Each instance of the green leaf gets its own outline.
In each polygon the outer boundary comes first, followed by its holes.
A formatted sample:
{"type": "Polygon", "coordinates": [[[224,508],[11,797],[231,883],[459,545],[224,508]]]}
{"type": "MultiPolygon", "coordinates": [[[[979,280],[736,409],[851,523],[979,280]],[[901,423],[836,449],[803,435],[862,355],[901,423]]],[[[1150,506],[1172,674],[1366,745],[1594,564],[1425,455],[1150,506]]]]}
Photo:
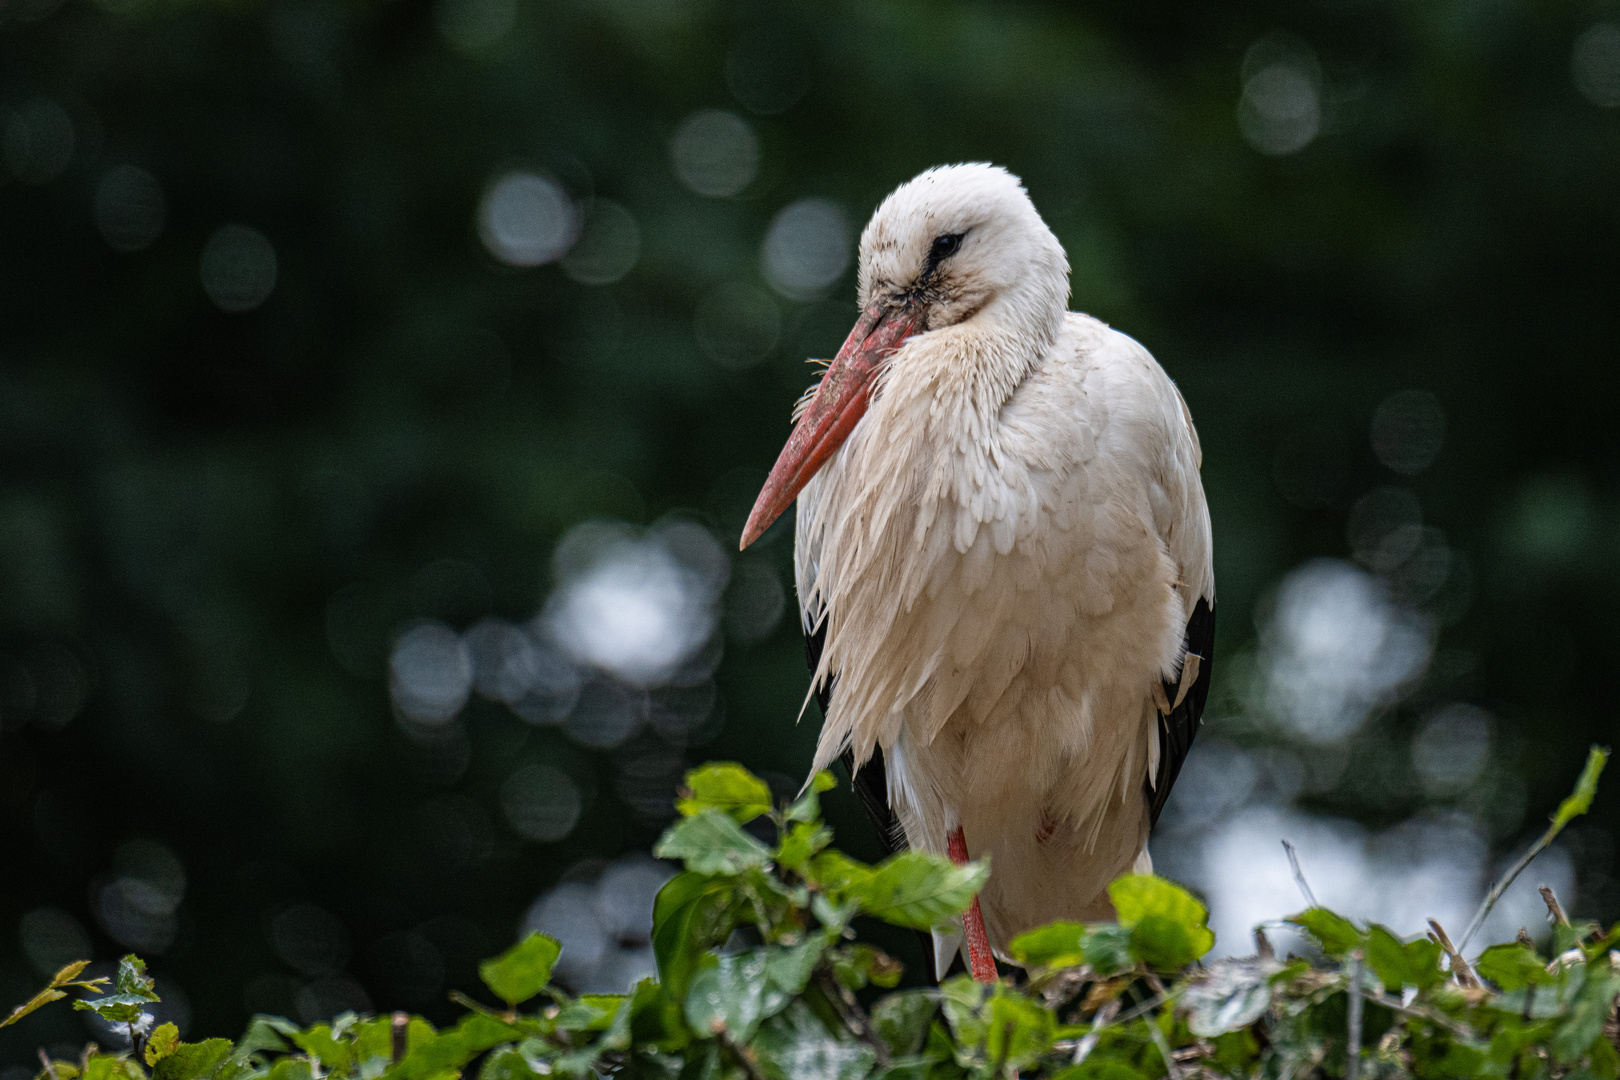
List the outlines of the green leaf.
{"type": "Polygon", "coordinates": [[[1131,928],[1131,953],[1149,966],[1165,970],[1177,969],[1205,955],[1214,945],[1214,935],[1207,925],[1207,908],[1189,892],[1177,884],[1153,875],[1128,875],[1111,882],[1108,891],[1121,925],[1131,928]]]}
{"type": "Polygon", "coordinates": [[[68,996],[63,990],[47,987],[22,1004],[14,1008],[10,1014],[0,1021],[0,1029],[13,1024],[45,1005],[68,996]]]}
{"type": "Polygon", "coordinates": [[[776,862],[786,868],[802,874],[806,871],[811,859],[824,849],[832,840],[832,832],[819,822],[794,822],[788,829],[775,855],[776,862]]]}
{"type": "Polygon", "coordinates": [[[1404,943],[1385,927],[1376,924],[1369,928],[1366,952],[1367,965],[1391,992],[1398,993],[1406,986],[1414,986],[1422,991],[1443,980],[1445,976],[1439,965],[1442,950],[1438,944],[1425,938],[1404,943]]]}
{"type": "Polygon", "coordinates": [[[1206,978],[1187,987],[1181,998],[1181,1007],[1187,1011],[1188,1029],[1201,1038],[1212,1038],[1247,1027],[1264,1014],[1271,1002],[1271,990],[1268,972],[1256,961],[1226,960],[1211,964],[1206,978]]]}
{"type": "Polygon", "coordinates": [[[761,1016],[770,1016],[784,1008],[790,999],[802,993],[829,944],[828,936],[824,933],[813,933],[797,946],[787,947],[773,946],[763,950],[765,957],[765,991],[761,1006],[761,1016]]]}
{"type": "Polygon", "coordinates": [[[665,1051],[679,1051],[690,1042],[690,1034],[685,1024],[680,1002],[669,993],[663,985],[652,979],[643,979],[634,986],[631,999],[630,1028],[632,1042],[638,1045],[653,1044],[665,1051]]]}
{"type": "Polygon", "coordinates": [[[1506,991],[1519,990],[1529,985],[1539,984],[1547,981],[1552,977],[1546,972],[1545,963],[1532,949],[1516,942],[1489,946],[1473,964],[1474,971],[1506,991]]]}
{"type": "Polygon", "coordinates": [[[675,806],[683,816],[691,817],[712,809],[721,811],[740,823],[746,823],[770,811],[772,804],[771,790],[766,783],[735,762],[710,763],[687,773],[684,788],[675,806]]]}
{"type": "Polygon", "coordinates": [[[208,1080],[218,1074],[232,1054],[233,1046],[229,1039],[215,1038],[196,1043],[179,1043],[156,1063],[153,1074],[153,1080],[208,1080]]]}
{"type": "Polygon", "coordinates": [[[987,1028],[985,1038],[985,1055],[992,1062],[1004,1062],[1015,1071],[1031,1065],[1050,1049],[1057,1021],[1045,1008],[1002,983],[998,984],[989,1004],[987,1028]]]}
{"type": "Polygon", "coordinates": [[[1052,1080],[1149,1080],[1149,1074],[1140,1071],[1118,1058],[1097,1056],[1095,1055],[1081,1064],[1065,1068],[1053,1075],[1052,1080]]]}
{"type": "Polygon", "coordinates": [[[707,950],[717,945],[729,935],[734,925],[735,884],[732,880],[684,872],[664,884],[655,901],[653,947],[660,981],[674,1000],[685,1001],[692,975],[697,970],[707,950]]]}
{"type": "Polygon", "coordinates": [[[785,809],[784,816],[788,821],[799,822],[810,822],[818,820],[820,815],[819,795],[836,787],[837,783],[832,773],[826,770],[821,770],[812,777],[802,794],[785,809]]]}
{"type": "Polygon", "coordinates": [[[878,866],[869,878],[851,884],[846,891],[849,898],[858,901],[865,913],[895,925],[925,930],[941,925],[967,908],[990,874],[988,862],[981,860],[958,866],[945,857],[911,849],[897,854],[878,866]]]}
{"type": "Polygon", "coordinates": [[[869,880],[876,870],[871,866],[851,858],[837,850],[826,850],[815,856],[811,861],[805,876],[819,888],[830,894],[841,898],[851,889],[869,880]]]}
{"type": "Polygon", "coordinates": [[[790,1008],[764,1025],[749,1046],[757,1058],[759,1071],[769,1080],[858,1080],[870,1074],[876,1059],[875,1050],[863,1043],[842,1041],[834,1037],[804,1003],[795,1001],[790,1008]]]}
{"type": "Polygon", "coordinates": [[[608,1030],[613,1023],[622,1007],[628,999],[628,995],[606,994],[587,994],[563,1003],[555,1017],[556,1029],[564,1031],[597,1032],[608,1030]]]}
{"type": "Polygon", "coordinates": [[[688,1025],[701,1036],[727,1034],[734,1043],[747,1043],[762,1018],[765,989],[766,956],[760,949],[741,953],[720,956],[717,964],[702,968],[692,977],[685,1004],[685,1015],[688,1025]]]}
{"type": "Polygon", "coordinates": [[[1603,1026],[1612,1013],[1616,996],[1620,993],[1620,973],[1611,970],[1606,958],[1588,966],[1586,978],[1569,1011],[1568,1019],[1559,1027],[1552,1041],[1553,1056],[1561,1063],[1572,1063],[1587,1053],[1595,1041],[1603,1036],[1603,1026]]]}
{"type": "Polygon", "coordinates": [[[1057,921],[1019,935],[1009,943],[1009,952],[1017,962],[1027,968],[1042,967],[1068,967],[1081,965],[1085,960],[1082,942],[1087,929],[1082,923],[1057,921]]]}
{"type": "Polygon", "coordinates": [[[402,1080],[427,1080],[458,1071],[479,1055],[496,1046],[524,1038],[526,1033],[520,1027],[506,1023],[485,1013],[474,1012],[466,1015],[454,1026],[432,1034],[425,1033],[414,1040],[408,1040],[409,1048],[403,1060],[389,1074],[402,1080]]]}
{"type": "Polygon", "coordinates": [[[542,1075],[531,1066],[526,1056],[514,1045],[498,1046],[488,1054],[479,1072],[479,1080],[534,1080],[542,1075]]]}
{"type": "Polygon", "coordinates": [[[891,994],[878,1001],[871,1011],[870,1018],[873,1030],[888,1046],[894,1057],[916,1054],[921,1048],[930,1023],[938,1011],[938,994],[931,990],[920,989],[891,994]]]}
{"type": "Polygon", "coordinates": [[[1111,923],[1089,925],[1080,946],[1086,961],[1099,976],[1107,977],[1132,969],[1135,965],[1130,946],[1132,932],[1130,928],[1111,923]]]}
{"type": "Polygon", "coordinates": [[[875,947],[867,944],[857,944],[836,950],[831,957],[834,975],[843,985],[852,990],[859,990],[870,984],[885,988],[892,988],[897,984],[905,968],[901,963],[875,947]]]}
{"type": "Polygon", "coordinates": [[[513,1009],[538,994],[548,984],[553,967],[561,952],[561,945],[556,939],[538,932],[532,932],[498,957],[482,962],[479,966],[479,975],[491,991],[513,1009]]]}
{"type": "Polygon", "coordinates": [[[167,1022],[154,1029],[148,1037],[143,1055],[147,1065],[152,1066],[175,1051],[179,1045],[178,1027],[173,1022],[167,1022]]]}
{"type": "Polygon", "coordinates": [[[1598,782],[1610,753],[1608,749],[1594,745],[1589,750],[1588,757],[1572,793],[1561,802],[1553,818],[1553,830],[1560,830],[1574,818],[1587,813],[1596,794],[1598,782]]]}
{"type": "Polygon", "coordinates": [[[139,1020],[146,1004],[161,1000],[153,988],[153,980],[145,974],[146,966],[143,960],[133,954],[128,954],[120,961],[114,981],[114,993],[99,998],[75,1001],[74,1010],[93,1011],[111,1023],[131,1023],[139,1020]]]}
{"type": "Polygon", "coordinates": [[[721,810],[709,808],[678,822],[665,832],[653,850],[658,858],[683,859],[689,871],[710,875],[737,875],[750,868],[764,868],[772,862],[771,850],[741,829],[736,821],[721,810]]]}
{"type": "Polygon", "coordinates": [[[985,1034],[983,1008],[989,993],[989,987],[974,981],[966,973],[946,979],[939,988],[944,1016],[958,1042],[965,1046],[977,1046],[983,1041],[985,1034]]]}
{"type": "Polygon", "coordinates": [[[1363,934],[1352,922],[1323,907],[1313,907],[1304,912],[1289,917],[1286,921],[1301,926],[1322,946],[1324,952],[1330,956],[1342,956],[1361,945],[1363,934]]]}

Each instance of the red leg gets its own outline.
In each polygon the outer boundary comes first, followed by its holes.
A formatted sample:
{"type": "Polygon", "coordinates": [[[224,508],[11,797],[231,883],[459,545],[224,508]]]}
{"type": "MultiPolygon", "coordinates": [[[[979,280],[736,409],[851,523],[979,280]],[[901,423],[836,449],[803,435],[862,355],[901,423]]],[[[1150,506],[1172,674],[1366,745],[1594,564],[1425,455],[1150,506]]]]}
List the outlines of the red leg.
{"type": "MultiPolygon", "coordinates": [[[[969,908],[963,915],[963,922],[968,951],[969,964],[974,980],[981,983],[995,983],[999,978],[985,929],[979,901],[976,895],[969,908]]],[[[963,830],[959,827],[947,835],[948,856],[958,865],[969,861],[963,830]]]]}

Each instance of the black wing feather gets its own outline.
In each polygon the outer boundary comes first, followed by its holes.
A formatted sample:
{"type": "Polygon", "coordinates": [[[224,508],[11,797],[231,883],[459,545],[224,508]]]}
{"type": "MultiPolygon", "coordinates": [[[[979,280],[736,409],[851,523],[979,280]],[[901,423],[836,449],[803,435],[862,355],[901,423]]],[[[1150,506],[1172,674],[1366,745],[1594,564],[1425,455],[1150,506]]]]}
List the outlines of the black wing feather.
{"type": "MultiPolygon", "coordinates": [[[[1183,700],[1169,715],[1159,717],[1160,752],[1155,782],[1147,787],[1152,823],[1156,824],[1187,756],[1200,725],[1208,694],[1213,666],[1215,615],[1213,608],[1205,598],[1200,598],[1187,626],[1186,647],[1188,652],[1199,656],[1201,661],[1196,679],[1183,700]]],[[[1179,685],[1165,682],[1166,697],[1173,701],[1179,685]]]]}
{"type": "MultiPolygon", "coordinates": [[[[888,802],[885,764],[881,749],[875,747],[871,757],[857,772],[852,751],[846,750],[840,757],[850,775],[853,788],[886,854],[892,854],[907,848],[903,829],[888,802]]],[[[805,639],[807,661],[813,676],[818,669],[825,641],[826,626],[825,619],[820,619],[814,627],[806,630],[805,639]]],[[[814,691],[824,719],[828,712],[836,676],[829,676],[828,680],[814,691]]]]}

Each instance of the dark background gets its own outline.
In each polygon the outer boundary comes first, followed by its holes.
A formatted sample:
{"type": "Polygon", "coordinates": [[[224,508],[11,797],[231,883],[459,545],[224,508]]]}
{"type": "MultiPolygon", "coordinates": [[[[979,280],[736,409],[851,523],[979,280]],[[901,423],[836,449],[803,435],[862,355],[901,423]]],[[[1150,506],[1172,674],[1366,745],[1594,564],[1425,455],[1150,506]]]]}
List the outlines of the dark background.
{"type": "MultiPolygon", "coordinates": [[[[853,269],[838,258],[883,193],[933,163],[990,159],[1020,174],[1073,262],[1074,303],[1142,340],[1180,384],[1201,431],[1215,536],[1221,636],[1206,743],[1310,779],[1281,785],[1289,809],[1383,830],[1437,811],[1464,813],[1495,858],[1524,844],[1571,782],[1588,742],[1612,738],[1620,571],[1615,341],[1620,325],[1620,7],[1583,2],[1331,0],[1284,4],[852,3],[755,5],[714,0],[279,2],[7,0],[0,7],[0,965],[0,1007],[31,994],[43,968],[87,947],[100,962],[140,948],[197,1035],[237,1032],[252,1008],[304,1014],[354,1005],[443,1012],[446,986],[474,987],[474,961],[508,944],[528,906],[566,875],[585,890],[609,861],[651,846],[685,764],[734,757],[790,789],[806,769],[818,722],[793,723],[807,684],[791,598],[789,525],[727,568],[744,515],[786,433],[789,406],[853,321],[853,269]],[[652,676],[577,661],[516,711],[489,694],[413,699],[469,675],[455,635],[489,616],[521,624],[604,551],[636,551],[688,584],[700,654],[652,676]],[[1285,575],[1319,556],[1425,641],[1416,668],[1354,700],[1340,729],[1309,735],[1267,694],[1269,598],[1285,575]],[[510,266],[481,211],[514,173],[584,218],[583,246],[560,265],[510,266]],[[1475,707],[1417,751],[1414,734],[1451,702],[1475,707]],[[558,540],[588,520],[660,529],[587,534],[555,563],[558,540]],[[801,247],[825,258],[793,279],[801,247]]],[[[1612,790],[1566,842],[1579,914],[1615,919],[1612,790]]],[[[0,1065],[87,1036],[64,1008],[0,1036],[0,1065]]],[[[847,795],[830,806],[847,848],[875,851],[847,795]]]]}

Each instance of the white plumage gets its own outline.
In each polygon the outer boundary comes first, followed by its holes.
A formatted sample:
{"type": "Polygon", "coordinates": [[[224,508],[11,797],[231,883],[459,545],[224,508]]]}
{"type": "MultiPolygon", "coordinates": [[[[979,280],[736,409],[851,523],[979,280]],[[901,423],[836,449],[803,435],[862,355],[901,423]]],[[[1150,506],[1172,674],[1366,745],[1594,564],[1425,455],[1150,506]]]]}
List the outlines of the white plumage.
{"type": "Polygon", "coordinates": [[[1188,626],[1199,598],[1214,607],[1210,520],[1199,478],[1200,448],[1188,410],[1170,379],[1141,345],[1089,316],[1069,313],[1067,258],[1015,177],[989,165],[932,169],[897,190],[877,209],[861,238],[859,286],[863,309],[909,311],[911,332],[873,368],[865,411],[798,493],[796,572],[806,630],[825,633],[816,682],[836,681],[814,761],[820,769],[849,749],[857,769],[879,749],[887,766],[888,798],[910,846],[945,853],[949,833],[960,826],[971,856],[990,855],[992,874],[980,898],[990,943],[1000,949],[1018,932],[1051,920],[1107,917],[1106,885],[1119,874],[1146,867],[1150,808],[1143,784],[1159,781],[1160,715],[1179,703],[1199,668],[1186,664],[1188,626]]]}

